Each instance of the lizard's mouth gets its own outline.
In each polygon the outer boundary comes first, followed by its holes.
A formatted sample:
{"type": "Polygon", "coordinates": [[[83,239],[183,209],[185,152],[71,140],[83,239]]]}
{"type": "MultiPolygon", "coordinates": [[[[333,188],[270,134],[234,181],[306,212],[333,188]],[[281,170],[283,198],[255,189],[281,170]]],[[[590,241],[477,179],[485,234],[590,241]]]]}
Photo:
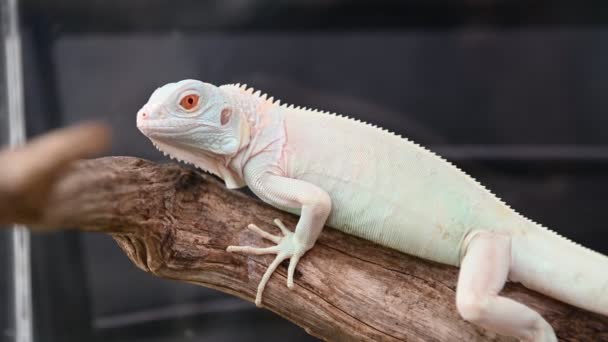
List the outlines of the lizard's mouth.
{"type": "Polygon", "coordinates": [[[187,134],[198,127],[203,126],[198,122],[191,119],[186,120],[181,118],[170,117],[165,113],[158,113],[157,110],[151,110],[144,107],[137,113],[136,120],[136,124],[139,130],[145,135],[149,137],[166,137],[177,136],[181,134],[187,134]]]}
{"type": "Polygon", "coordinates": [[[138,119],[137,125],[138,129],[146,136],[156,138],[171,137],[173,136],[187,134],[196,129],[200,127],[201,125],[197,123],[185,123],[178,125],[173,124],[169,126],[170,125],[165,125],[163,121],[159,120],[147,120],[142,122],[138,119]]]}

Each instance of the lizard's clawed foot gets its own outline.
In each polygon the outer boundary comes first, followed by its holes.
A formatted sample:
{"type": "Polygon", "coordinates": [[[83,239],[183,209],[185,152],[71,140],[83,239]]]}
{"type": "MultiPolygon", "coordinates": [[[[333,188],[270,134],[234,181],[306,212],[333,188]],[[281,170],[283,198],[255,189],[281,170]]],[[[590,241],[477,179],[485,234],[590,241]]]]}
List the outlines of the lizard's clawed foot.
{"type": "Polygon", "coordinates": [[[276,257],[265,272],[258,286],[255,302],[256,306],[261,306],[262,294],[269,279],[280,263],[287,259],[290,259],[288,270],[287,287],[292,289],[294,284],[293,279],[296,267],[301,257],[307,250],[305,245],[296,241],[294,233],[287,229],[279,219],[275,219],[274,222],[281,230],[283,237],[274,235],[262,230],[254,224],[250,224],[247,228],[264,238],[277,244],[271,247],[262,248],[246,246],[229,246],[226,252],[240,252],[246,254],[260,255],[267,254],[276,254],[276,257]]]}

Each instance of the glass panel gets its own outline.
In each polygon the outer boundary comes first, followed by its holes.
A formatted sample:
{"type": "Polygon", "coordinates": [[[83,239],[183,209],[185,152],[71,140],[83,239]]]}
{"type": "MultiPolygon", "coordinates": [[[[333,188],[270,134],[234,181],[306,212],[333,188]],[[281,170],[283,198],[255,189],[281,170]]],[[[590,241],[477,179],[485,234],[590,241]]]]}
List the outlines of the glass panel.
{"type": "MultiPolygon", "coordinates": [[[[23,227],[5,227],[1,230],[0,241],[2,269],[6,274],[0,282],[0,300],[6,303],[0,313],[2,328],[2,338],[7,341],[26,342],[32,342],[32,321],[31,298],[29,232],[23,227]]],[[[25,139],[25,130],[22,91],[22,80],[20,35],[18,21],[17,0],[7,0],[2,2],[0,10],[0,19],[2,38],[2,44],[0,86],[0,138],[3,146],[21,144],[25,139]]]]}
{"type": "MultiPolygon", "coordinates": [[[[12,284],[13,286],[12,265],[11,231],[4,227],[0,227],[0,333],[0,341],[14,341],[15,329],[14,331],[12,284]]],[[[5,146],[9,143],[8,128],[8,113],[6,97],[7,91],[5,73],[5,58],[4,41],[0,42],[0,145],[5,146]]],[[[7,5],[4,1],[0,3],[0,25],[3,33],[5,32],[7,23],[6,17],[7,5]]]]}
{"type": "MultiPolygon", "coordinates": [[[[0,341],[10,342],[14,341],[15,332],[14,309],[13,300],[12,251],[11,243],[12,239],[12,232],[6,227],[0,227],[0,341]]],[[[8,104],[6,99],[7,91],[5,72],[5,57],[4,38],[0,43],[0,145],[4,147],[9,144],[8,119],[8,104]]],[[[7,3],[3,0],[0,4],[0,26],[3,38],[6,31],[7,21],[7,3]]]]}

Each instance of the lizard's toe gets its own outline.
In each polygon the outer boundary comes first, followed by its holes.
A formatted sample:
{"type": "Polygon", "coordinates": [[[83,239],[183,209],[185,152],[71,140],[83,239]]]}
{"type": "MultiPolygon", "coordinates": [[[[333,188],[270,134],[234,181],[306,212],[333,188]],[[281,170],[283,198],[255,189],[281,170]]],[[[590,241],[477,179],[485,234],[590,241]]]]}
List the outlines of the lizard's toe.
{"type": "Polygon", "coordinates": [[[294,276],[295,270],[300,259],[302,255],[303,254],[296,254],[291,257],[289,266],[288,270],[287,287],[291,289],[293,289],[294,285],[294,276]]]}
{"type": "Polygon", "coordinates": [[[228,246],[226,250],[228,252],[234,252],[248,254],[259,255],[270,254],[274,254],[278,253],[279,250],[278,250],[277,246],[262,248],[247,246],[228,246]]]}
{"type": "Polygon", "coordinates": [[[282,237],[271,234],[263,230],[254,224],[249,224],[247,228],[254,232],[258,235],[265,239],[266,239],[275,243],[279,243],[282,238],[282,237]]]}

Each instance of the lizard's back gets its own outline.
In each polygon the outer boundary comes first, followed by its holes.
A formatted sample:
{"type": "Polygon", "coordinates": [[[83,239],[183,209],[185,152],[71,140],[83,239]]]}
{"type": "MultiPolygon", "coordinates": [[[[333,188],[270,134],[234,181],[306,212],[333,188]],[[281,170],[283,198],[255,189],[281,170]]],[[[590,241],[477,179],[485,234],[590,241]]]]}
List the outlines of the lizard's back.
{"type": "Polygon", "coordinates": [[[332,212],[328,220],[328,225],[337,229],[422,258],[453,265],[460,264],[461,245],[468,231],[480,229],[498,230],[524,227],[522,217],[468,175],[438,156],[414,143],[384,130],[348,118],[304,109],[276,107],[276,114],[284,116],[287,136],[285,156],[287,176],[310,182],[326,190],[332,198],[332,212]]]}

